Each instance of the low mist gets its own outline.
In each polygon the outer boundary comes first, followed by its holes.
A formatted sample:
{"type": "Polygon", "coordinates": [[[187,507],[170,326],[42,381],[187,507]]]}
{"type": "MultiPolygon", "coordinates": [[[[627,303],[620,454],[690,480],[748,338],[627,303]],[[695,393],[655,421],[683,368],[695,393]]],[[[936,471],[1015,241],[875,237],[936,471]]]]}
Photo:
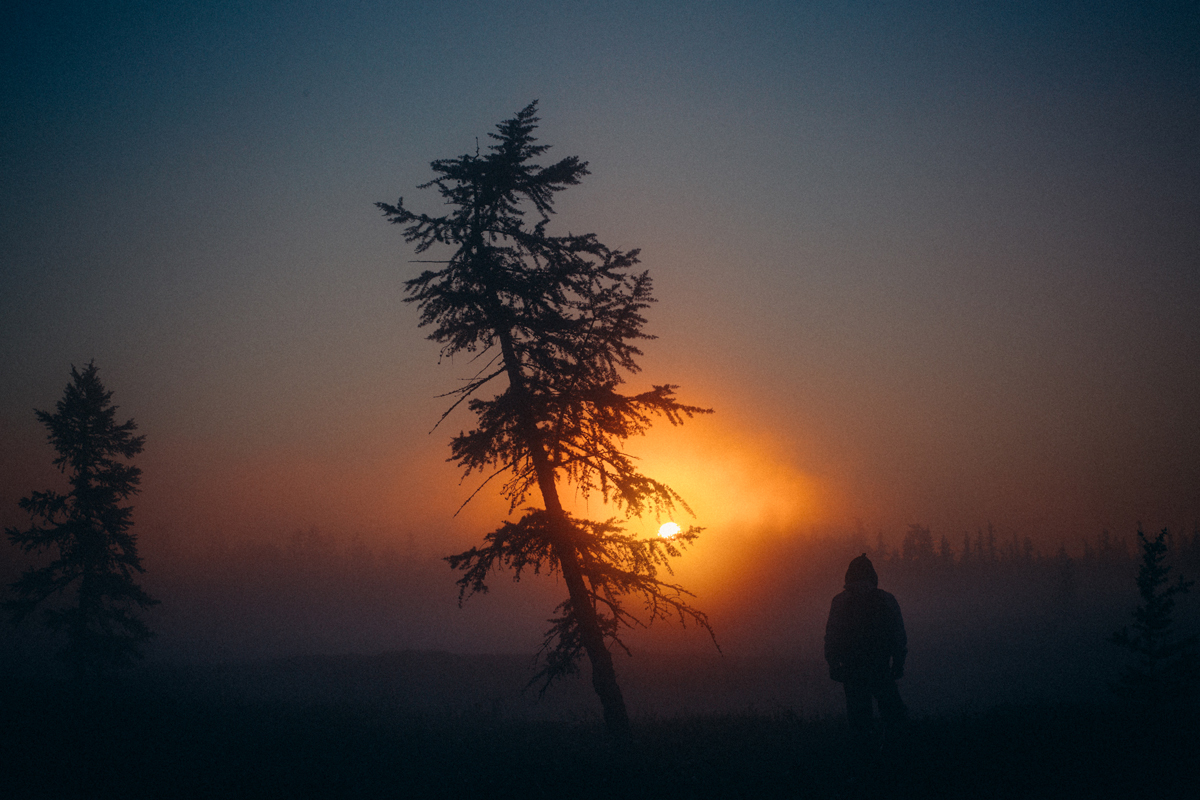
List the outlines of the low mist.
{"type": "MultiPolygon", "coordinates": [[[[863,532],[749,537],[721,577],[681,569],[678,579],[712,620],[720,652],[704,631],[660,623],[625,635],[628,658],[617,647],[617,667],[634,715],[784,709],[807,714],[838,714],[840,688],[826,676],[822,652],[825,617],[850,559],[866,551],[876,565],[882,587],[895,594],[903,610],[911,650],[903,693],[916,714],[986,707],[1008,702],[1083,701],[1105,694],[1125,657],[1106,638],[1129,621],[1136,598],[1134,538],[1099,534],[1078,553],[1042,553],[1025,541],[983,529],[962,540],[937,544],[928,529],[915,525],[902,535],[869,537],[863,532]]],[[[539,698],[536,686],[527,689],[548,619],[566,592],[555,576],[496,575],[487,594],[471,597],[459,608],[455,574],[442,559],[405,542],[389,547],[311,527],[265,541],[211,539],[200,553],[164,538],[146,543],[144,587],[163,602],[146,617],[158,635],[149,649],[146,669],[186,670],[234,685],[254,697],[322,698],[434,708],[488,708],[503,714],[541,718],[597,714],[587,681],[587,666],[539,698]]],[[[19,672],[43,663],[51,642],[28,622],[5,639],[4,668],[19,672]]],[[[1172,540],[1172,564],[1185,575],[1200,575],[1200,532],[1172,540]]],[[[1194,597],[1184,596],[1176,613],[1183,630],[1194,630],[1200,618],[1194,597]]],[[[21,565],[10,549],[3,564],[5,581],[14,579],[21,565]]]]}

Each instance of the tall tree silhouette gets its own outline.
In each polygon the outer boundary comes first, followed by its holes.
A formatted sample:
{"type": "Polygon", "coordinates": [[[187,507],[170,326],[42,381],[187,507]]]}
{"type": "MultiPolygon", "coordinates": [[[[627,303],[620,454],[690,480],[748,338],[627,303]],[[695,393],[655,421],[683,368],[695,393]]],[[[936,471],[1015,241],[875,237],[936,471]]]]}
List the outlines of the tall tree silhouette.
{"type": "Polygon", "coordinates": [[[112,394],[101,382],[93,362],[81,372],[72,367],[71,379],[53,413],[36,411],[58,456],[52,462],[69,477],[70,492],[36,491],[18,502],[34,521],[29,529],[6,528],[7,538],[27,552],[56,551],[57,557],[47,565],[28,569],[11,586],[16,597],[5,603],[15,624],[56,595],[65,601],[43,609],[47,627],[66,634],[66,645],[59,654],[78,675],[98,675],[129,662],[152,635],[135,611],[157,604],[134,580],[134,575],[144,571],[137,550],[136,536],[131,530],[132,507],[120,504],[138,491],[141,469],[123,462],[142,451],[145,436],[135,436],[134,420],[116,424],[112,394]]]}
{"type": "Polygon", "coordinates": [[[546,232],[556,195],[588,174],[587,164],[572,156],[544,167],[533,163],[549,146],[535,144],[536,100],[488,135],[495,141],[487,150],[431,163],[437,178],[417,188],[435,187],[452,210],[443,217],[414,213],[402,205],[377,204],[420,254],[440,244],[454,249],[447,260],[406,283],[407,301],[417,303],[431,340],[441,343],[443,355],[470,352],[482,366],[472,379],[446,396],[454,398],[442,420],[464,401],[476,417],[476,428],[452,438],[452,457],[465,471],[502,479],[501,490],[513,511],[536,493],[543,503],[486,535],[483,545],[446,559],[460,571],[460,599],[486,590],[491,571],[509,567],[518,579],[525,570],[561,572],[569,596],[557,607],[542,650],[544,687],[573,669],[586,652],[609,733],[621,741],[629,737],[629,721],[610,653],[624,626],[645,625],[667,615],[712,631],[706,616],[688,603],[689,593],[661,576],[671,574],[669,561],[701,531],[693,526],[671,538],[641,539],[627,532],[615,517],[600,521],[577,518],[563,509],[559,488],[567,484],[584,497],[597,494],[628,517],[669,513],[682,499],[669,486],[643,475],[621,446],[628,437],[643,433],[657,415],[674,424],[711,410],[678,403],[674,385],[664,384],[634,395],[618,392],[625,375],[637,372],[638,340],[646,340],[643,312],[652,301],[650,274],[637,268],[639,251],[613,251],[591,234],[555,236],[546,232]],[[630,597],[643,601],[640,616],[629,608],[630,597]],[[500,388],[488,398],[481,391],[495,381],[500,388]]]}

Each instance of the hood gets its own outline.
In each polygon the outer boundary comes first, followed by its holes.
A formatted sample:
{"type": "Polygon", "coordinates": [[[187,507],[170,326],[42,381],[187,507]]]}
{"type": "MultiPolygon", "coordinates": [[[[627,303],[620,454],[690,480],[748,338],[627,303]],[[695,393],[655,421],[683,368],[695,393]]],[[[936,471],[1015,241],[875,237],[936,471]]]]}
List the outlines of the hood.
{"type": "Polygon", "coordinates": [[[846,588],[850,588],[852,583],[868,582],[871,587],[878,587],[878,578],[872,563],[865,553],[851,561],[845,576],[845,582],[846,588]]]}

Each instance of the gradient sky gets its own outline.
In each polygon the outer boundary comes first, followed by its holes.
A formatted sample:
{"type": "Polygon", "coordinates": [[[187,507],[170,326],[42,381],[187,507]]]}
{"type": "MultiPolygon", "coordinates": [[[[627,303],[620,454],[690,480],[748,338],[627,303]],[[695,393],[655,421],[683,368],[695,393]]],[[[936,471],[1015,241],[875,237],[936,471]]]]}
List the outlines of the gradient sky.
{"type": "Polygon", "coordinates": [[[51,479],[50,454],[31,409],[53,407],[75,366],[94,358],[116,401],[148,437],[137,520],[144,542],[254,536],[311,527],[450,553],[492,526],[505,509],[488,498],[450,519],[471,490],[443,460],[466,415],[428,435],[467,363],[439,361],[401,297],[414,255],[372,204],[403,196],[413,209],[437,211],[435,194],[417,191],[431,160],[470,152],[498,122],[537,98],[550,157],[581,156],[594,174],[560,200],[557,231],[594,231],[611,247],[639,249],[657,284],[643,373],[632,384],[679,382],[684,400],[716,408],[716,415],[634,444],[650,471],[685,493],[717,552],[757,535],[862,526],[894,536],[916,521],[953,540],[989,522],[1053,549],[1099,532],[1193,525],[1200,517],[1200,19],[1195,3],[963,4],[608,2],[266,3],[240,2],[4,3],[0,22],[0,521],[19,523],[15,500],[51,479]]]}

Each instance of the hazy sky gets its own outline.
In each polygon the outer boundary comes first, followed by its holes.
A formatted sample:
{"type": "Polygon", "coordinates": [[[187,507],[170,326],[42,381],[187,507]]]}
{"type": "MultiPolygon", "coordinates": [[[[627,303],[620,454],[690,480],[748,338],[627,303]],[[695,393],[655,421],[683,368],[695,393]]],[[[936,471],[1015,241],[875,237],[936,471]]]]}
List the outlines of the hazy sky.
{"type": "Polygon", "coordinates": [[[652,473],[684,492],[718,551],[754,535],[862,525],[894,536],[915,521],[953,538],[991,522],[1052,549],[1107,529],[1193,525],[1200,516],[1200,15],[1195,4],[959,4],[551,2],[4,3],[0,20],[0,520],[16,522],[15,500],[48,480],[50,453],[31,409],[53,407],[74,365],[94,359],[121,409],[148,436],[137,518],[143,541],[321,528],[451,551],[488,529],[505,509],[488,499],[450,520],[475,484],[458,485],[446,443],[470,419],[462,415],[428,435],[467,363],[439,361],[401,297],[414,255],[372,204],[403,196],[413,209],[437,212],[435,194],[417,191],[431,160],[470,152],[498,122],[537,98],[551,158],[580,155],[594,174],[560,201],[557,231],[595,231],[610,247],[639,249],[657,284],[643,373],[632,384],[681,383],[683,400],[716,408],[715,416],[634,444],[652,473]]]}

